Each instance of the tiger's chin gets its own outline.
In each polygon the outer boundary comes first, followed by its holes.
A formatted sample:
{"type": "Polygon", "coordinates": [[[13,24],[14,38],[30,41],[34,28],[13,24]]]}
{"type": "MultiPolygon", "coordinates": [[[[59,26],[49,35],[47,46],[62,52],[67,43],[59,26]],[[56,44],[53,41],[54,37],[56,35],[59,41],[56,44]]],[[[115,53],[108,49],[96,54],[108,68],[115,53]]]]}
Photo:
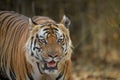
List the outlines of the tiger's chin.
{"type": "Polygon", "coordinates": [[[45,62],[44,64],[44,68],[43,69],[46,74],[56,74],[58,71],[58,62],[57,62],[53,60],[49,62],[45,62]]]}

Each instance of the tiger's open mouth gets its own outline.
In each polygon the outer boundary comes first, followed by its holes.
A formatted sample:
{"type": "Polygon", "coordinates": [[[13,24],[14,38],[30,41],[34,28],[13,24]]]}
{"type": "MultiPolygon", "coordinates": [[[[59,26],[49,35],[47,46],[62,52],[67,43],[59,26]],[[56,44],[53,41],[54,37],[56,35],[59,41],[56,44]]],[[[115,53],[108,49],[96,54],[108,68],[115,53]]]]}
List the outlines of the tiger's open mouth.
{"type": "Polygon", "coordinates": [[[57,66],[58,63],[53,60],[49,62],[45,62],[44,67],[44,69],[51,71],[52,70],[57,70],[58,69],[57,66]]]}

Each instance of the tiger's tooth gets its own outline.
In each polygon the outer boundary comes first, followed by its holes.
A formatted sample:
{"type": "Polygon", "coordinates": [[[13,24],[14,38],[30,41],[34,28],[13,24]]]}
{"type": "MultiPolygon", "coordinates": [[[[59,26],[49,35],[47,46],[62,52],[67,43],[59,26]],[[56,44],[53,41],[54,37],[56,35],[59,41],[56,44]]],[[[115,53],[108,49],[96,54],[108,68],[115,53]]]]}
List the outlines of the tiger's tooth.
{"type": "Polygon", "coordinates": [[[56,63],[52,64],[47,63],[47,66],[50,67],[55,67],[56,65],[56,63]]]}
{"type": "Polygon", "coordinates": [[[47,66],[50,67],[49,63],[47,63],[47,66]]]}

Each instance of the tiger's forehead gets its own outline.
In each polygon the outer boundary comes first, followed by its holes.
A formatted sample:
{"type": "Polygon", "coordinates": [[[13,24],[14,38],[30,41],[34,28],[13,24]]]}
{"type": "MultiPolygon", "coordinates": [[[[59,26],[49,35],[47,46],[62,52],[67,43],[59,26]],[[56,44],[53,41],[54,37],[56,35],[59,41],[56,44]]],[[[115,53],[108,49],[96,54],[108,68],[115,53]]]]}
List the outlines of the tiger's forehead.
{"type": "Polygon", "coordinates": [[[50,24],[41,24],[35,25],[33,26],[32,31],[33,34],[43,30],[44,29],[48,29],[49,31],[51,27],[52,30],[52,28],[56,28],[58,26],[56,24],[52,24],[48,23],[50,24]]]}
{"type": "Polygon", "coordinates": [[[34,36],[34,34],[42,35],[46,35],[46,33],[53,33],[59,37],[60,36],[64,34],[66,35],[70,35],[69,34],[68,28],[67,30],[66,27],[62,24],[48,23],[43,24],[35,25],[35,26],[32,32],[34,36]]]}
{"type": "Polygon", "coordinates": [[[36,33],[40,36],[45,36],[49,34],[53,34],[58,35],[56,36],[62,35],[63,32],[60,30],[58,25],[56,24],[52,24],[48,23],[50,24],[37,25],[35,27],[34,31],[36,31],[36,33]]]}
{"type": "Polygon", "coordinates": [[[58,25],[56,24],[50,23],[46,23],[48,24],[41,24],[35,25],[35,28],[40,29],[49,28],[47,29],[52,29],[55,28],[53,29],[58,28],[58,25]]]}

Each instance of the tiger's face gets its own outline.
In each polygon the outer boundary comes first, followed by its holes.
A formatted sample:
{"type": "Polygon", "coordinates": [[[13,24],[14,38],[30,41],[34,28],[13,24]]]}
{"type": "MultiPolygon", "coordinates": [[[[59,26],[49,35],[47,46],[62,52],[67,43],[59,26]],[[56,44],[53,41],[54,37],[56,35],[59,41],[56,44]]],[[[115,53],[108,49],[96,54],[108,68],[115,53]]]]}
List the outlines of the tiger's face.
{"type": "Polygon", "coordinates": [[[70,54],[68,53],[70,49],[71,39],[70,41],[69,35],[69,31],[67,27],[66,29],[66,27],[68,23],[70,24],[69,22],[65,22],[68,21],[68,20],[65,21],[65,17],[64,17],[62,21],[60,22],[62,23],[56,24],[52,23],[48,23],[41,25],[41,24],[36,25],[35,24],[31,30],[31,33],[29,41],[27,43],[27,49],[29,50],[27,50],[29,54],[27,58],[30,63],[35,63],[39,64],[39,65],[41,72],[48,73],[46,74],[54,73],[58,72],[61,68],[63,68],[64,63],[67,58],[69,59],[70,58],[70,54]]]}

